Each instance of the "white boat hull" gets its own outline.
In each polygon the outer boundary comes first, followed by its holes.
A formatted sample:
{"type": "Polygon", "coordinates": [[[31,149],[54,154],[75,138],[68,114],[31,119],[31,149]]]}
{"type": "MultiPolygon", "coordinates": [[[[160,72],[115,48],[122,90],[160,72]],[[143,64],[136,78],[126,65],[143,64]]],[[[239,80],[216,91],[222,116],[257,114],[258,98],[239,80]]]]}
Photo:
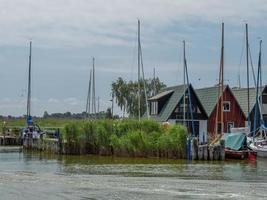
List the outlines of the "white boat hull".
{"type": "Polygon", "coordinates": [[[250,149],[256,152],[257,152],[257,156],[260,157],[262,157],[267,158],[267,141],[265,140],[260,140],[260,141],[256,139],[254,142],[253,142],[251,138],[247,138],[249,139],[247,140],[249,145],[248,146],[250,149]]]}

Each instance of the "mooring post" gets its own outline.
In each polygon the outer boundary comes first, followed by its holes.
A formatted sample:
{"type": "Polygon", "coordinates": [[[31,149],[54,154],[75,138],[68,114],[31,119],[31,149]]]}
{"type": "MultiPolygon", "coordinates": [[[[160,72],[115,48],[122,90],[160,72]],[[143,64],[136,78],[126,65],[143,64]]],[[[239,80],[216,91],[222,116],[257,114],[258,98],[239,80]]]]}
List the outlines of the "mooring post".
{"type": "Polygon", "coordinates": [[[220,141],[220,158],[221,160],[225,160],[225,141],[226,140],[222,139],[220,141]]]}
{"type": "Polygon", "coordinates": [[[189,136],[187,139],[187,156],[188,160],[192,160],[191,149],[191,139],[189,136]]]}
{"type": "Polygon", "coordinates": [[[213,153],[214,155],[214,150],[213,145],[211,145],[208,147],[209,155],[209,160],[211,160],[211,162],[214,158],[213,153]]]}
{"type": "Polygon", "coordinates": [[[192,140],[191,144],[191,148],[192,154],[191,152],[192,156],[192,160],[197,160],[198,156],[198,141],[196,137],[193,137],[192,140]]]}

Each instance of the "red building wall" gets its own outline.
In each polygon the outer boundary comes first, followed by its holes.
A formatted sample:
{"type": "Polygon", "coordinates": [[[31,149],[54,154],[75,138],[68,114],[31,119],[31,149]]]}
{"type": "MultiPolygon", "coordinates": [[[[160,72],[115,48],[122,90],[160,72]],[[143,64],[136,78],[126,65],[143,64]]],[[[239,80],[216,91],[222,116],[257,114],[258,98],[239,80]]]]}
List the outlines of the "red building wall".
{"type": "MultiPolygon", "coordinates": [[[[230,122],[234,122],[234,127],[244,127],[245,125],[245,121],[246,119],[241,109],[232,93],[228,87],[224,90],[223,97],[223,101],[229,101],[230,103],[230,112],[224,112],[223,119],[224,117],[224,127],[223,125],[224,130],[222,131],[227,132],[228,132],[227,127],[228,126],[227,123],[230,122]]],[[[221,111],[221,99],[220,97],[219,101],[212,112],[208,119],[208,133],[210,134],[214,134],[216,130],[216,118],[217,106],[219,106],[218,119],[217,121],[220,121],[221,111]]]]}

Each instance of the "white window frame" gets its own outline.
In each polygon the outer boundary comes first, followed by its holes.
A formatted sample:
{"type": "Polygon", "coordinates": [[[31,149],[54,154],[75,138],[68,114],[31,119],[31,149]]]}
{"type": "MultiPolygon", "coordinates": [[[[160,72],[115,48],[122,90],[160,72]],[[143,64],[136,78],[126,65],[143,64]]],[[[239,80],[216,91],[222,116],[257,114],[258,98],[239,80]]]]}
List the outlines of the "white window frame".
{"type": "Polygon", "coordinates": [[[223,112],[231,112],[231,102],[229,101],[223,101],[223,112]],[[224,105],[226,103],[230,104],[229,105],[229,110],[225,110],[224,105]]]}

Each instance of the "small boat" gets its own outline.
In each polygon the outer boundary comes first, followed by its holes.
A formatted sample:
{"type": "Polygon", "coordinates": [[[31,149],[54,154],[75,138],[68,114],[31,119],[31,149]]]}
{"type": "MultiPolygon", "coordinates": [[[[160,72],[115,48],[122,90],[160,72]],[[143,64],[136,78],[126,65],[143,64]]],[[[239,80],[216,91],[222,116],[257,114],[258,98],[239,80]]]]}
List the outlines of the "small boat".
{"type": "Polygon", "coordinates": [[[228,159],[237,159],[244,160],[250,158],[251,161],[257,154],[252,150],[248,148],[247,141],[247,137],[245,133],[241,132],[236,132],[238,133],[225,133],[223,137],[224,137],[225,141],[225,158],[228,159]]]}
{"type": "Polygon", "coordinates": [[[225,157],[228,159],[233,159],[244,160],[248,158],[248,152],[250,151],[246,150],[240,150],[238,151],[226,148],[225,149],[225,157]]]}
{"type": "Polygon", "coordinates": [[[257,137],[254,138],[254,142],[252,137],[249,137],[248,140],[249,145],[248,145],[250,149],[256,152],[259,157],[263,157],[267,158],[267,140],[263,138],[257,137]]]}

